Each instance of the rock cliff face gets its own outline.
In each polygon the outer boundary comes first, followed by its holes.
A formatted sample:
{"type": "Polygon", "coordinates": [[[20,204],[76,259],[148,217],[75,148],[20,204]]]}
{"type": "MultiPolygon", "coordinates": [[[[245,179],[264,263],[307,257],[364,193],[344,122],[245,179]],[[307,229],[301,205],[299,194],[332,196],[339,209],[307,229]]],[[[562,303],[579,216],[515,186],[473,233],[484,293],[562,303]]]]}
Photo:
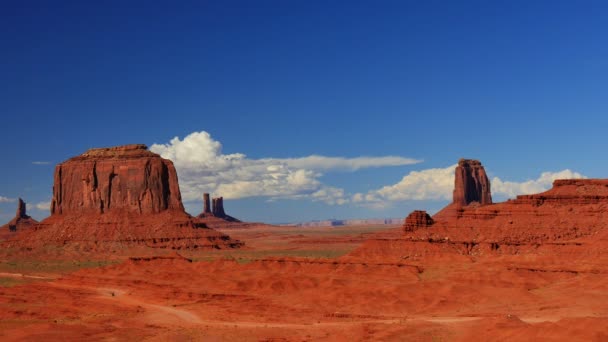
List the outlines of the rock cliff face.
{"type": "Polygon", "coordinates": [[[114,210],[119,210],[144,214],[158,213],[170,209],[183,210],[176,172],[172,162],[162,158],[158,155],[147,150],[145,145],[138,144],[107,148],[99,148],[91,149],[79,156],[70,159],[58,165],[55,170],[51,214],[63,214],[92,212],[105,213],[114,210]]]}
{"type": "Polygon", "coordinates": [[[482,205],[492,204],[490,184],[484,168],[478,160],[464,159],[460,159],[455,171],[455,186],[453,194],[453,203],[460,206],[464,206],[476,202],[482,205]]]}
{"type": "Polygon", "coordinates": [[[430,215],[426,211],[420,210],[415,210],[408,215],[405,220],[403,227],[404,231],[413,231],[422,228],[427,228],[431,226],[434,222],[430,215]]]}

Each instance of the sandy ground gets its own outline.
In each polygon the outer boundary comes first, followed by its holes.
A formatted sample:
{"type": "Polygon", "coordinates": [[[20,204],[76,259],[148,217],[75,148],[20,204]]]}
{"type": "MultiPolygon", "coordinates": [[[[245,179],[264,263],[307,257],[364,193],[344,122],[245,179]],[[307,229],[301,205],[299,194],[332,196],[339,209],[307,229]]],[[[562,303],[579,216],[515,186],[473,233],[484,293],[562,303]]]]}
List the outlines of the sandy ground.
{"type": "Polygon", "coordinates": [[[394,237],[398,230],[381,227],[309,228],[260,228],[224,231],[247,244],[246,249],[217,251],[178,251],[193,262],[165,250],[125,250],[113,256],[71,253],[62,260],[60,252],[47,261],[34,253],[28,257],[18,253],[4,255],[0,267],[0,339],[7,341],[102,340],[203,341],[353,341],[362,340],[403,341],[468,341],[472,340],[515,341],[561,340],[599,341],[608,340],[608,289],[606,255],[573,248],[556,251],[543,250],[507,255],[497,253],[472,257],[455,252],[436,253],[433,246],[419,246],[403,241],[385,242],[384,238],[394,237]],[[149,257],[131,260],[128,255],[143,255],[149,257]]]}

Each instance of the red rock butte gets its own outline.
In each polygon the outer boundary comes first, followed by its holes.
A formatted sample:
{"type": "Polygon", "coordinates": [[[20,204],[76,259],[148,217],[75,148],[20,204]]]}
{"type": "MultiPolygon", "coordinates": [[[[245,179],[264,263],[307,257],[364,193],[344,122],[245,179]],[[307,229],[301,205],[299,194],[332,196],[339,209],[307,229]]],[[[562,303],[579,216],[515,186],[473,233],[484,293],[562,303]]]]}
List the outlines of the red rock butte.
{"type": "Polygon", "coordinates": [[[203,193],[203,212],[196,217],[199,219],[210,227],[216,228],[241,227],[248,226],[232,216],[226,214],[224,207],[223,197],[215,197],[211,199],[209,193],[203,193]]]}
{"type": "Polygon", "coordinates": [[[26,210],[26,203],[20,198],[19,198],[15,217],[5,225],[0,227],[0,238],[5,238],[10,237],[11,234],[17,233],[28,229],[39,223],[36,220],[27,215],[26,210]]]}
{"type": "Polygon", "coordinates": [[[464,206],[476,202],[482,205],[491,204],[492,202],[490,183],[482,165],[478,160],[464,159],[460,159],[455,170],[455,186],[453,194],[453,203],[457,205],[464,206]]]}
{"type": "Polygon", "coordinates": [[[184,210],[178,185],[177,174],[172,162],[162,158],[158,155],[147,150],[145,145],[138,144],[107,148],[97,148],[91,149],[79,156],[70,159],[56,166],[54,178],[53,196],[51,204],[51,214],[63,214],[93,212],[101,213],[118,210],[133,212],[142,214],[159,213],[168,209],[184,210]]]}
{"type": "Polygon", "coordinates": [[[484,168],[480,161],[471,159],[467,159],[461,158],[455,170],[455,175],[453,195],[453,199],[452,203],[443,209],[434,216],[434,220],[442,220],[454,218],[459,210],[463,207],[472,206],[476,206],[492,204],[491,189],[490,182],[487,176],[484,168]]]}
{"type": "Polygon", "coordinates": [[[608,179],[567,179],[555,180],[550,190],[537,194],[521,195],[501,203],[492,203],[489,182],[480,161],[460,159],[455,175],[454,201],[441,210],[431,218],[423,211],[414,211],[408,215],[401,230],[388,235],[381,239],[371,239],[351,255],[361,257],[371,257],[378,252],[386,258],[407,256],[409,252],[420,256],[420,248],[437,256],[462,255],[481,255],[485,254],[510,255],[537,252],[539,248],[549,250],[549,255],[565,248],[574,255],[585,252],[591,243],[597,250],[608,249],[608,179]]]}
{"type": "Polygon", "coordinates": [[[238,247],[243,244],[231,239],[226,235],[209,228],[202,222],[186,213],[181,200],[177,174],[171,161],[147,150],[145,145],[138,144],[114,147],[91,149],[56,166],[50,216],[38,224],[27,234],[22,234],[7,243],[34,248],[50,244],[64,245],[74,243],[89,249],[96,249],[103,245],[142,245],[155,248],[215,248],[238,247]]]}
{"type": "Polygon", "coordinates": [[[425,211],[419,210],[415,210],[406,217],[403,227],[404,231],[413,231],[422,228],[427,228],[431,226],[434,222],[430,215],[425,211]]]}

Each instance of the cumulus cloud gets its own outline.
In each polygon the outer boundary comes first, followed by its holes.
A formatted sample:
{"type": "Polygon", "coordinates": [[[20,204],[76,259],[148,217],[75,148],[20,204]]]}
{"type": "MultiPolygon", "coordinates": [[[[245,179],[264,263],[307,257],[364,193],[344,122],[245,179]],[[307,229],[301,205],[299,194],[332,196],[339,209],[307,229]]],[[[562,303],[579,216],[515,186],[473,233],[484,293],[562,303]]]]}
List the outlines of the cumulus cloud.
{"type": "Polygon", "coordinates": [[[48,165],[51,163],[48,161],[33,161],[32,164],[35,165],[48,165]]]}
{"type": "Polygon", "coordinates": [[[414,159],[395,156],[343,158],[314,155],[298,158],[272,158],[252,159],[241,153],[223,154],[221,143],[213,139],[206,131],[192,133],[184,138],[175,137],[165,144],[153,144],[149,149],[174,162],[178,173],[183,199],[187,201],[198,201],[205,192],[223,196],[226,200],[258,196],[264,196],[272,199],[287,198],[291,199],[306,198],[327,203],[340,205],[349,202],[343,190],[323,184],[319,179],[323,172],[342,171],[354,171],[364,168],[395,166],[415,164],[421,162],[414,159]]]}
{"type": "Polygon", "coordinates": [[[17,201],[15,199],[2,196],[0,196],[0,203],[8,203],[17,201]]]}
{"type": "MultiPolygon", "coordinates": [[[[445,168],[436,168],[410,172],[397,183],[364,193],[356,193],[351,198],[352,202],[364,206],[377,209],[382,209],[390,206],[396,202],[412,200],[451,200],[454,186],[454,174],[456,164],[445,168]]],[[[504,181],[495,176],[491,181],[491,189],[493,195],[512,197],[522,194],[530,194],[542,192],[548,190],[555,179],[580,178],[587,178],[579,173],[567,169],[557,172],[543,172],[538,178],[521,182],[509,181],[504,181]]]]}
{"type": "Polygon", "coordinates": [[[352,201],[373,208],[380,209],[389,206],[394,202],[412,200],[447,200],[451,199],[454,185],[454,171],[457,164],[444,168],[435,168],[418,171],[412,171],[406,175],[396,184],[385,186],[379,189],[371,191],[366,194],[358,193],[352,196],[352,201]]]}
{"type": "Polygon", "coordinates": [[[44,201],[35,204],[35,208],[41,210],[46,210],[46,211],[50,210],[51,202],[52,201],[48,201],[44,202],[44,201]]]}
{"type": "Polygon", "coordinates": [[[554,180],[559,179],[586,178],[588,177],[576,172],[575,172],[568,169],[557,172],[543,172],[537,179],[520,182],[502,181],[499,177],[494,177],[491,182],[492,193],[495,194],[504,195],[511,198],[523,194],[532,194],[542,192],[548,190],[551,186],[554,180]]]}

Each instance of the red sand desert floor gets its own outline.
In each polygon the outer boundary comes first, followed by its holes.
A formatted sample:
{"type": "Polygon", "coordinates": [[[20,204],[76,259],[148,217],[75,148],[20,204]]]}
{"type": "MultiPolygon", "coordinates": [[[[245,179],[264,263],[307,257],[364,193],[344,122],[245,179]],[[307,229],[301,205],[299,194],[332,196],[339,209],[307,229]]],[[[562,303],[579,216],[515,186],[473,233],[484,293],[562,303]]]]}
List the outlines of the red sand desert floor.
{"type": "Polygon", "coordinates": [[[259,228],[224,230],[232,237],[246,242],[246,248],[241,250],[171,252],[157,249],[125,251],[111,256],[72,253],[62,260],[61,254],[26,256],[6,251],[0,267],[0,340],[113,340],[298,341],[334,340],[441,341],[500,340],[507,341],[570,340],[608,340],[608,269],[604,253],[590,253],[576,246],[561,246],[560,257],[542,248],[517,254],[488,253],[480,255],[452,252],[435,253],[432,244],[422,247],[400,239],[401,230],[375,227],[313,228],[259,228]],[[392,239],[390,243],[399,245],[398,253],[386,247],[386,239],[392,239]],[[138,259],[127,255],[142,255],[138,259]]]}

